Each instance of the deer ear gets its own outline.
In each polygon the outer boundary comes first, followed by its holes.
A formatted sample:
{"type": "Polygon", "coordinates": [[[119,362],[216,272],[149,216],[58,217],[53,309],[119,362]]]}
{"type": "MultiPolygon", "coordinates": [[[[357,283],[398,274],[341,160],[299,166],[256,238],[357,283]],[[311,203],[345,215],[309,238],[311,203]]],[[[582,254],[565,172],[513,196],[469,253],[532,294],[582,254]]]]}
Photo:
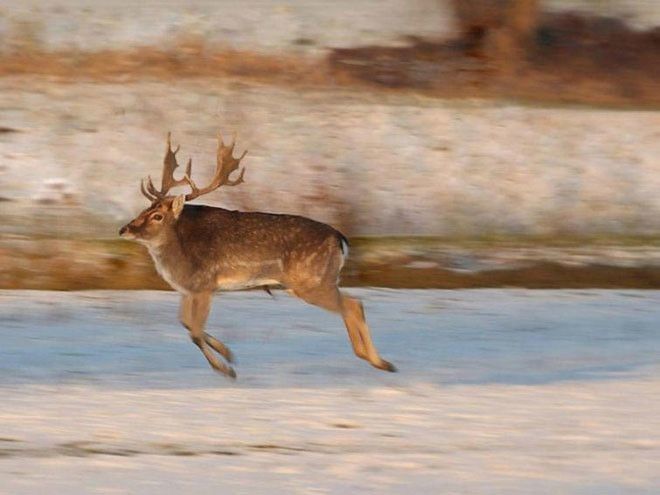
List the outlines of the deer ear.
{"type": "Polygon", "coordinates": [[[183,194],[178,196],[173,200],[172,205],[172,211],[175,218],[175,219],[179,217],[180,214],[183,209],[185,202],[185,194],[184,196],[183,194]]]}

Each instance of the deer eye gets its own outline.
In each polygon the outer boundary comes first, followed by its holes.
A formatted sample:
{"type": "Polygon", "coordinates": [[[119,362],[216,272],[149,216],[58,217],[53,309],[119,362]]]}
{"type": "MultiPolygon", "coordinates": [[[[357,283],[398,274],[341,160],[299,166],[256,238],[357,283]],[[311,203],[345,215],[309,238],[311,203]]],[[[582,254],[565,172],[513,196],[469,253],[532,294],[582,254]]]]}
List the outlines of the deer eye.
{"type": "Polygon", "coordinates": [[[158,221],[162,221],[163,219],[163,215],[158,213],[157,213],[152,216],[152,218],[153,220],[158,221]]]}

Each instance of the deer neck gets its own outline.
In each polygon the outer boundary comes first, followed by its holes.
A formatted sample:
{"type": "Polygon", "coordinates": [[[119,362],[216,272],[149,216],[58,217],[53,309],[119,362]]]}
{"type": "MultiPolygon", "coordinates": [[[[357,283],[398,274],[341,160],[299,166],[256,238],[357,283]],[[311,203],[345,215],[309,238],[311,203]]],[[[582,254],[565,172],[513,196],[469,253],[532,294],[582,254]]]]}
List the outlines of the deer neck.
{"type": "Polygon", "coordinates": [[[163,236],[148,243],[146,245],[155,265],[156,269],[169,285],[179,292],[184,293],[190,292],[185,287],[190,264],[182,245],[180,238],[175,231],[168,232],[163,236]]]}

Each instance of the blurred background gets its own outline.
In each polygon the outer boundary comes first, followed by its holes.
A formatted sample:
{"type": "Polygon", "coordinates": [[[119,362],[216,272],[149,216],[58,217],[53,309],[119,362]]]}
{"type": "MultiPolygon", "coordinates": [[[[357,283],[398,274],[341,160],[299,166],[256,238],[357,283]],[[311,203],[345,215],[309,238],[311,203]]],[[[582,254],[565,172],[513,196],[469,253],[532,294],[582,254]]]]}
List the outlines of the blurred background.
{"type": "Polygon", "coordinates": [[[137,189],[142,176],[159,176],[166,133],[171,130],[184,158],[192,156],[197,178],[206,179],[212,171],[216,131],[238,134],[239,147],[248,149],[246,185],[205,196],[205,202],[233,208],[304,214],[334,224],[352,238],[355,246],[344,284],[401,287],[660,287],[658,237],[660,217],[660,6],[656,1],[535,0],[293,1],[86,2],[71,0],[0,2],[0,287],[67,289],[108,288],[164,288],[141,247],[117,239],[117,228],[147,205],[137,189]]]}
{"type": "Polygon", "coordinates": [[[660,290],[660,263],[660,1],[654,0],[211,0],[166,1],[0,0],[0,494],[180,493],[211,494],[540,494],[610,495],[660,493],[660,290]],[[215,163],[216,133],[237,134],[238,150],[247,149],[245,184],[207,194],[200,202],[236,209],[300,214],[333,224],[350,238],[352,246],[341,284],[363,301],[377,348],[401,370],[393,375],[373,369],[352,355],[340,319],[274,291],[274,301],[262,291],[218,295],[208,328],[238,356],[236,383],[214,374],[177,320],[179,296],[165,288],[143,246],[118,239],[118,228],[148,205],[138,188],[143,176],[160,177],[168,130],[199,184],[209,180],[215,163]]]}

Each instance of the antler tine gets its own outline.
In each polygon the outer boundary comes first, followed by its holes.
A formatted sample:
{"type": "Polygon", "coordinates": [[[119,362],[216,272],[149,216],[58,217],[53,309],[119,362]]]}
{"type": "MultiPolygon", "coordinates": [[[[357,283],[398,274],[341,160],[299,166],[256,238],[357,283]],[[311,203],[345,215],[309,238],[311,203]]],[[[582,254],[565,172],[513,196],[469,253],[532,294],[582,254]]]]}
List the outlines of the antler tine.
{"type": "Polygon", "coordinates": [[[176,159],[176,155],[180,149],[180,145],[176,145],[176,149],[172,149],[171,138],[171,132],[168,132],[166,138],[166,150],[163,162],[163,167],[161,183],[161,190],[157,190],[150,175],[140,181],[140,190],[143,195],[152,202],[164,198],[172,187],[184,185],[190,185],[194,192],[198,190],[191,179],[192,159],[189,157],[184,175],[181,179],[175,179],[173,175],[174,171],[179,165],[176,159]]]}
{"type": "MultiPolygon", "coordinates": [[[[236,138],[236,132],[232,132],[232,139],[231,143],[228,148],[230,152],[233,152],[234,146],[235,148],[236,138]]],[[[219,150],[221,146],[222,147],[225,148],[224,143],[220,132],[218,133],[219,139],[219,150]]]]}
{"type": "Polygon", "coordinates": [[[225,180],[224,185],[233,186],[237,185],[244,182],[245,168],[242,168],[237,179],[233,180],[229,180],[229,174],[238,167],[238,165],[242,159],[246,156],[248,151],[246,149],[238,159],[234,158],[236,161],[236,167],[229,172],[226,176],[225,180]]]}
{"type": "Polygon", "coordinates": [[[143,195],[152,202],[157,198],[154,196],[145,189],[145,183],[146,179],[142,179],[141,183],[140,184],[140,189],[143,195]]]}
{"type": "Polygon", "coordinates": [[[236,135],[233,136],[232,142],[229,146],[225,146],[221,133],[218,133],[218,145],[216,155],[216,167],[213,178],[208,186],[199,189],[192,180],[188,172],[185,178],[193,191],[187,195],[185,199],[190,200],[212,191],[223,185],[234,186],[244,182],[244,177],[245,169],[242,169],[238,178],[234,180],[229,179],[230,175],[239,168],[240,161],[246,156],[248,150],[245,150],[239,158],[232,156],[236,141],[236,135]]]}
{"type": "MultiPolygon", "coordinates": [[[[187,176],[189,178],[191,177],[192,159],[193,158],[189,158],[187,163],[186,168],[185,176],[187,176]]],[[[184,180],[185,178],[184,176],[184,180]]]]}
{"type": "Polygon", "coordinates": [[[173,172],[179,166],[176,159],[176,155],[180,149],[180,145],[177,145],[176,149],[172,150],[171,139],[171,132],[168,132],[166,139],[166,150],[163,162],[163,167],[161,183],[161,189],[159,190],[155,187],[150,176],[143,180],[141,184],[141,192],[151,201],[164,198],[172,187],[189,184],[189,177],[191,173],[191,159],[189,159],[184,177],[178,180],[174,179],[173,172]]]}
{"type": "Polygon", "coordinates": [[[147,191],[157,199],[159,199],[165,196],[165,194],[160,191],[155,187],[151,178],[151,176],[148,176],[145,181],[146,181],[146,185],[147,191]]]}
{"type": "Polygon", "coordinates": [[[188,183],[185,179],[175,180],[173,174],[174,171],[179,165],[176,159],[176,154],[180,149],[180,145],[177,146],[175,150],[172,150],[171,143],[171,132],[168,132],[167,139],[167,147],[163,165],[163,172],[162,177],[161,188],[160,192],[163,196],[173,187],[188,183]]]}
{"type": "Polygon", "coordinates": [[[172,150],[171,147],[171,131],[168,131],[167,136],[166,145],[167,143],[166,154],[171,151],[175,156],[178,152],[180,148],[180,145],[177,145],[176,150],[172,150]]]}

